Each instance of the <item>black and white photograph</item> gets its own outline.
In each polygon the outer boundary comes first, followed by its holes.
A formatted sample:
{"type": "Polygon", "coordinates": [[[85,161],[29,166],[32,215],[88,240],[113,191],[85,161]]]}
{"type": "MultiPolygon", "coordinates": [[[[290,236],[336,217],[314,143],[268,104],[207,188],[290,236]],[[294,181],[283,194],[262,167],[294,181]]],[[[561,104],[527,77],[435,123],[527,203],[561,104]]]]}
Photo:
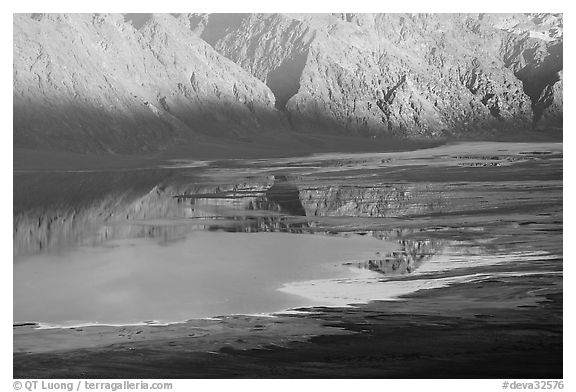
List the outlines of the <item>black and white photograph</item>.
{"type": "Polygon", "coordinates": [[[280,379],[495,380],[493,389],[571,389],[564,384],[563,197],[563,13],[498,12],[478,13],[426,12],[326,13],[198,13],[193,2],[184,7],[191,13],[12,13],[12,146],[4,141],[12,156],[12,248],[12,378],[7,390],[103,390],[120,380],[137,380],[116,390],[175,389],[165,380],[218,379],[280,379]],[[111,384],[94,384],[95,379],[108,379],[111,384]]]}

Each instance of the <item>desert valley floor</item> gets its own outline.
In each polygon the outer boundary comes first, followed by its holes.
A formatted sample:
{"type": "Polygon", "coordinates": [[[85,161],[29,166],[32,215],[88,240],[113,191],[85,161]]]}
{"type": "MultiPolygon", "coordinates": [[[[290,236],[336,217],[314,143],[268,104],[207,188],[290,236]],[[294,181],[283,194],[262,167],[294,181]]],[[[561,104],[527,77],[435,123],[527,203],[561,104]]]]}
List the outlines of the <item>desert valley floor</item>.
{"type": "Polygon", "coordinates": [[[495,378],[562,378],[563,280],[562,143],[462,142],[405,152],[329,153],[297,157],[200,160],[173,159],[142,166],[73,170],[34,170],[18,167],[14,172],[14,378],[116,378],[281,377],[495,378]]]}

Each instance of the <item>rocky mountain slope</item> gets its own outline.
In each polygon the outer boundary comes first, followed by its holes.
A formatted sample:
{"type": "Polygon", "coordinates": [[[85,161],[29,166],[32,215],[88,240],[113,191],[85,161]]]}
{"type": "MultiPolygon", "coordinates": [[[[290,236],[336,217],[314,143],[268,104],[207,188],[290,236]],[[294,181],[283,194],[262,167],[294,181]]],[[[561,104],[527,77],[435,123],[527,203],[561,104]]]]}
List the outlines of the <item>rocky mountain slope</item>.
{"type": "Polygon", "coordinates": [[[122,15],[71,14],[67,15],[14,15],[14,145],[96,151],[137,151],[156,150],[167,144],[192,140],[203,133],[241,137],[246,133],[254,131],[266,132],[278,125],[273,113],[274,97],[266,86],[234,63],[215,52],[211,47],[191,32],[189,28],[169,15],[156,15],[138,30],[125,22],[122,15]]]}
{"type": "Polygon", "coordinates": [[[312,129],[320,124],[362,134],[378,135],[423,136],[459,135],[490,133],[493,129],[530,128],[535,123],[543,127],[560,125],[562,120],[561,74],[562,66],[562,17],[558,15],[386,14],[290,15],[230,15],[215,14],[211,15],[189,15],[194,31],[221,53],[267,84],[276,96],[276,107],[287,112],[297,129],[312,129]]]}
{"type": "Polygon", "coordinates": [[[562,15],[540,14],[497,15],[475,14],[324,14],[302,15],[259,14],[210,14],[150,15],[134,23],[120,15],[62,14],[22,14],[14,16],[14,146],[31,148],[126,152],[158,150],[173,144],[191,143],[208,135],[228,140],[257,140],[264,135],[293,132],[322,132],[369,136],[397,136],[402,138],[489,137],[507,132],[562,127],[562,15]]]}

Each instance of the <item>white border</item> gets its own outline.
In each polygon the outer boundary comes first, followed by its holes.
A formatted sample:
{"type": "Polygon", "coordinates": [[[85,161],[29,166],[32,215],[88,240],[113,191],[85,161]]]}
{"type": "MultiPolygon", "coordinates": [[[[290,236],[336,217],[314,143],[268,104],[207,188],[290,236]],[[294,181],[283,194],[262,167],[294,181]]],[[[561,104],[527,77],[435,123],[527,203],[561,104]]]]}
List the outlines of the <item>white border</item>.
{"type": "MultiPolygon", "coordinates": [[[[564,12],[564,34],[567,48],[574,48],[572,42],[574,22],[572,8],[567,1],[548,2],[540,0],[510,1],[496,0],[485,0],[480,2],[450,1],[357,1],[335,0],[323,3],[309,0],[294,0],[279,2],[256,0],[219,0],[199,2],[181,0],[166,2],[155,0],[136,1],[100,0],[96,3],[70,0],[46,1],[29,0],[2,4],[1,22],[0,27],[4,53],[2,64],[2,117],[4,125],[2,129],[2,184],[12,184],[12,82],[12,65],[8,60],[12,51],[12,13],[18,12],[343,12],[564,12]]],[[[414,390],[473,391],[501,391],[502,381],[496,380],[286,380],[281,382],[269,380],[257,381],[219,380],[190,381],[182,380],[168,380],[173,382],[177,391],[191,391],[217,387],[229,390],[267,390],[292,391],[297,388],[314,388],[327,387],[332,391],[347,391],[362,388],[373,388],[408,391],[414,390]]],[[[2,193],[1,227],[2,255],[2,305],[2,345],[4,349],[2,365],[2,390],[12,390],[12,331],[8,330],[12,320],[12,234],[10,222],[12,222],[12,185],[2,193]]],[[[564,151],[565,155],[564,200],[569,200],[564,206],[564,239],[574,239],[574,208],[570,202],[574,194],[573,172],[575,167],[574,140],[573,91],[574,53],[569,49],[564,54],[564,107],[568,109],[564,114],[564,151]]],[[[564,252],[568,256],[564,265],[565,288],[564,327],[564,362],[565,390],[572,390],[574,379],[568,369],[570,354],[569,347],[573,347],[574,316],[572,311],[574,270],[571,254],[564,252]]]]}

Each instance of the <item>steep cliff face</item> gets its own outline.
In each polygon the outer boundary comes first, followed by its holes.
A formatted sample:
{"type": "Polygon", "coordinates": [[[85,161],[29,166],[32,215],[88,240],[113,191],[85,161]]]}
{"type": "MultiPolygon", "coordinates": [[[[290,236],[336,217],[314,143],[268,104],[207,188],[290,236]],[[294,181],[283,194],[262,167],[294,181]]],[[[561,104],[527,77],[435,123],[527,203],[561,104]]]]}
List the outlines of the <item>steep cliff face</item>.
{"type": "Polygon", "coordinates": [[[557,15],[489,15],[425,14],[407,15],[393,14],[279,15],[275,14],[235,15],[188,15],[194,31],[220,52],[266,83],[276,96],[276,107],[286,112],[297,130],[308,130],[320,127],[362,134],[436,137],[445,134],[468,135],[490,134],[495,129],[528,129],[535,123],[545,126],[561,124],[562,112],[557,73],[562,69],[562,17],[557,15]]]}
{"type": "Polygon", "coordinates": [[[510,33],[504,42],[503,49],[503,55],[505,66],[513,70],[515,75],[523,82],[524,90],[531,99],[535,122],[540,122],[544,125],[549,124],[562,126],[562,93],[563,85],[562,80],[563,58],[563,30],[562,19],[556,15],[542,14],[531,14],[522,19],[516,15],[511,15],[496,21],[495,26],[510,33]]]}
{"type": "Polygon", "coordinates": [[[507,130],[560,127],[562,123],[562,15],[545,14],[514,15],[438,14],[314,14],[310,15],[250,14],[207,14],[153,15],[132,24],[121,15],[69,14],[16,14],[14,18],[13,74],[14,120],[14,146],[31,148],[126,152],[157,150],[178,143],[189,143],[205,134],[230,139],[254,140],[269,132],[337,132],[362,135],[436,138],[445,136],[480,137],[507,130]]]}
{"type": "MultiPolygon", "coordinates": [[[[218,51],[234,61],[259,79],[265,82],[275,95],[276,107],[283,110],[287,102],[292,96],[298,92],[300,86],[299,81],[304,68],[310,45],[314,38],[315,33],[308,26],[290,18],[277,14],[267,16],[247,14],[215,14],[211,15],[193,15],[188,17],[195,31],[207,42],[215,47],[218,51]]],[[[180,18],[187,20],[186,15],[180,18]]]]}
{"type": "Polygon", "coordinates": [[[217,53],[207,44],[192,33],[188,27],[169,15],[154,15],[138,31],[120,15],[91,15],[87,14],[39,15],[14,15],[14,146],[97,151],[105,150],[118,152],[155,150],[180,141],[189,141],[203,133],[241,137],[251,130],[268,131],[278,125],[274,112],[274,99],[268,88],[237,65],[217,53]]]}

